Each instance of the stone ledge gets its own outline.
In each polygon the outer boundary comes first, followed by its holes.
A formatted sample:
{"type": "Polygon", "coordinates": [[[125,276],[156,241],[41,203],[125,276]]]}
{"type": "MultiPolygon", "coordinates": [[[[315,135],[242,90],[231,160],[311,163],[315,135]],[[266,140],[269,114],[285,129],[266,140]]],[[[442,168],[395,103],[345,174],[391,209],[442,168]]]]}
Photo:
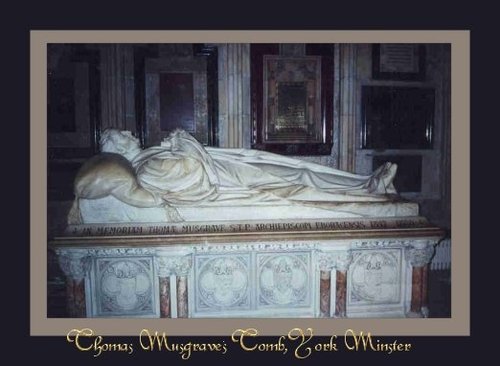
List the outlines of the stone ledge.
{"type": "Polygon", "coordinates": [[[195,244],[260,241],[293,240],[307,241],[316,240],[335,240],[372,238],[440,237],[444,234],[442,230],[432,225],[422,216],[398,218],[342,219],[292,220],[253,220],[238,222],[233,221],[221,222],[165,223],[149,224],[97,224],[75,225],[68,226],[64,234],[49,241],[50,246],[69,246],[80,245],[97,246],[105,244],[113,246],[120,245],[140,246],[147,245],[156,246],[166,244],[195,244]]]}

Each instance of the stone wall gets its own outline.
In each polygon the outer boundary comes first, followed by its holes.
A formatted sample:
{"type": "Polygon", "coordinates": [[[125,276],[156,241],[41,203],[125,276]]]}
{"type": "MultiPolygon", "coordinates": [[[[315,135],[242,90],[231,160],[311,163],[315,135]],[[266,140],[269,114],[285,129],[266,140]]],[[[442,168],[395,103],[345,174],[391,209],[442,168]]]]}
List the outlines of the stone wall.
{"type": "MultiPolygon", "coordinates": [[[[450,213],[450,153],[451,125],[450,82],[451,78],[450,69],[450,44],[426,44],[426,77],[424,81],[408,81],[376,80],[372,79],[371,44],[358,44],[357,49],[357,66],[356,87],[357,99],[361,101],[361,85],[370,85],[430,87],[435,88],[435,107],[433,135],[433,148],[426,150],[422,149],[402,150],[389,149],[383,150],[361,149],[361,133],[357,132],[353,151],[355,162],[355,171],[360,174],[368,174],[372,169],[372,160],[374,155],[416,155],[422,157],[422,171],[421,192],[415,192],[401,193],[404,197],[420,203],[422,214],[438,225],[449,229],[451,224],[450,213]]],[[[356,115],[355,122],[357,131],[361,131],[361,103],[357,102],[355,111],[356,115]]]]}
{"type": "MultiPolygon", "coordinates": [[[[426,45],[427,61],[427,79],[422,82],[387,81],[373,80],[371,76],[371,44],[336,44],[334,58],[334,107],[333,146],[330,155],[318,156],[294,156],[297,158],[361,174],[367,174],[372,171],[372,163],[373,155],[404,155],[412,154],[422,156],[422,190],[418,193],[404,193],[403,197],[420,202],[422,214],[440,226],[450,229],[450,131],[451,127],[450,98],[450,45],[432,44],[426,45]],[[406,85],[432,87],[436,89],[436,100],[434,130],[434,144],[432,150],[388,150],[382,151],[366,150],[360,149],[361,109],[361,85],[406,85]]],[[[218,52],[218,116],[219,146],[224,147],[240,147],[249,148],[251,137],[249,44],[217,44],[218,52]]],[[[137,112],[134,108],[134,71],[132,45],[98,45],[101,59],[100,71],[101,89],[101,128],[109,127],[126,128],[135,132],[137,112]]],[[[69,200],[60,202],[49,202],[48,208],[49,222],[49,233],[57,229],[70,206],[69,200]]]]}
{"type": "MultiPolygon", "coordinates": [[[[372,73],[371,44],[336,44],[335,48],[334,61],[334,105],[333,147],[330,155],[320,156],[293,156],[296,158],[361,174],[368,174],[373,170],[372,161],[374,155],[416,155],[422,157],[422,185],[421,192],[410,192],[402,194],[405,198],[419,202],[423,214],[439,225],[449,229],[451,220],[450,208],[450,128],[451,124],[450,109],[450,47],[446,44],[426,44],[426,81],[405,81],[373,80],[372,73]],[[432,87],[436,92],[433,146],[431,150],[394,150],[376,151],[369,149],[361,149],[361,85],[378,85],[432,87]]],[[[244,88],[249,88],[247,63],[249,57],[247,48],[241,45],[218,45],[222,57],[219,61],[219,103],[220,107],[219,118],[221,147],[248,147],[250,142],[251,120],[246,113],[250,100],[244,88]],[[233,116],[235,110],[238,117],[233,116]]]]}

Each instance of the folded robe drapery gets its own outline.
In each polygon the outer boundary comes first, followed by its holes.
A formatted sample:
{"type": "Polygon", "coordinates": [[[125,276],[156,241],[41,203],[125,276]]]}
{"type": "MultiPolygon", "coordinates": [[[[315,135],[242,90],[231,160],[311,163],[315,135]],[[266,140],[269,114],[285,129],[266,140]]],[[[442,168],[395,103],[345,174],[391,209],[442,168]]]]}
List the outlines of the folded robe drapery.
{"type": "Polygon", "coordinates": [[[387,163],[378,168],[372,175],[359,175],[324,166],[258,150],[213,148],[205,148],[185,131],[177,130],[162,142],[161,146],[148,148],[140,153],[131,161],[141,186],[166,200],[170,205],[207,205],[224,203],[245,205],[260,202],[284,201],[327,207],[328,203],[351,202],[390,201],[396,192],[392,183],[397,168],[395,164],[387,163]]]}

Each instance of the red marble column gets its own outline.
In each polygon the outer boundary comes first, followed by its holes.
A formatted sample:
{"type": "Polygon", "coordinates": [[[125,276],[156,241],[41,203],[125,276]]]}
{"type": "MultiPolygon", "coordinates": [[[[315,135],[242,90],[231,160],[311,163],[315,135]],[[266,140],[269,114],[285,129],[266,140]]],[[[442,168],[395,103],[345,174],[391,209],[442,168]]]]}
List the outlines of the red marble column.
{"type": "Polygon", "coordinates": [[[85,318],[86,316],[85,284],[84,279],[76,280],[67,277],[66,282],[66,291],[67,309],[68,317],[75,318],[85,318]]]}
{"type": "Polygon", "coordinates": [[[409,317],[428,317],[428,273],[429,263],[434,253],[434,243],[430,241],[426,240],[424,241],[415,241],[415,247],[407,248],[406,257],[409,262],[412,266],[412,277],[411,300],[410,309],[407,315],[409,317]]]}
{"type": "Polygon", "coordinates": [[[346,302],[347,276],[346,272],[338,271],[337,269],[336,274],[336,298],[335,313],[335,317],[341,318],[346,316],[346,302]]]}
{"type": "Polygon", "coordinates": [[[330,311],[331,303],[330,305],[331,285],[331,275],[330,271],[320,271],[320,317],[330,317],[330,311]]]}
{"type": "Polygon", "coordinates": [[[177,279],[177,318],[188,318],[188,301],[187,280],[187,276],[178,276],[177,279]]]}
{"type": "Polygon", "coordinates": [[[410,310],[411,312],[420,314],[422,306],[422,285],[423,271],[423,267],[413,267],[412,274],[412,288],[411,305],[410,310]]]}
{"type": "Polygon", "coordinates": [[[171,318],[171,313],[170,290],[170,277],[159,277],[160,300],[160,318],[171,318]]]}
{"type": "Polygon", "coordinates": [[[428,274],[429,266],[428,264],[423,267],[422,268],[422,283],[421,287],[422,289],[422,293],[421,298],[422,298],[421,302],[421,306],[422,312],[426,318],[427,314],[428,304],[428,274]]]}

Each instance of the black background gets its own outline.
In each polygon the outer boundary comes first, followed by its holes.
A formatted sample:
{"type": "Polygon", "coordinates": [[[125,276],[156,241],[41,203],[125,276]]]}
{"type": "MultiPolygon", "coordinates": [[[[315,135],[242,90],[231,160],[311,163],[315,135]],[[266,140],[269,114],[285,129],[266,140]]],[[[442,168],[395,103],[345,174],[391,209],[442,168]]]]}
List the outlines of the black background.
{"type": "MultiPolygon", "coordinates": [[[[498,105],[496,89],[498,66],[498,43],[492,36],[496,33],[493,9],[473,8],[457,1],[451,6],[433,1],[399,2],[330,3],[331,9],[313,2],[271,6],[270,1],[261,6],[255,2],[231,2],[226,7],[213,2],[163,2],[164,7],[155,7],[146,1],[110,4],[102,1],[56,2],[45,1],[29,4],[15,3],[17,10],[3,10],[2,33],[2,127],[4,140],[10,143],[3,155],[3,195],[2,206],[4,215],[2,264],[4,274],[1,300],[4,318],[0,348],[5,356],[17,357],[20,362],[33,360],[45,364],[122,364],[142,362],[233,364],[243,361],[288,364],[306,363],[325,364],[341,362],[371,364],[388,363],[448,364],[467,355],[482,361],[496,343],[495,334],[498,330],[498,307],[487,293],[498,289],[494,265],[487,262],[486,256],[497,243],[488,228],[494,227],[491,222],[495,214],[486,214],[484,210],[493,206],[495,195],[491,170],[496,169],[497,144],[492,140],[497,137],[498,114],[491,107],[498,105]],[[359,352],[318,353],[303,361],[294,360],[290,351],[287,355],[269,353],[243,352],[227,338],[223,338],[230,348],[228,354],[194,354],[189,361],[182,361],[177,354],[160,352],[111,353],[94,358],[92,353],[78,351],[66,342],[65,337],[29,337],[29,152],[29,30],[123,30],[215,29],[308,30],[423,30],[471,30],[471,233],[471,337],[388,337],[387,341],[412,342],[413,350],[407,353],[359,352]],[[486,149],[490,155],[483,155],[486,149]]],[[[137,338],[105,337],[108,342],[137,343],[137,338]]],[[[193,341],[220,341],[221,337],[186,337],[193,341]]],[[[461,169],[459,161],[452,169],[461,169]]],[[[176,342],[186,340],[176,336],[176,342]]]]}

